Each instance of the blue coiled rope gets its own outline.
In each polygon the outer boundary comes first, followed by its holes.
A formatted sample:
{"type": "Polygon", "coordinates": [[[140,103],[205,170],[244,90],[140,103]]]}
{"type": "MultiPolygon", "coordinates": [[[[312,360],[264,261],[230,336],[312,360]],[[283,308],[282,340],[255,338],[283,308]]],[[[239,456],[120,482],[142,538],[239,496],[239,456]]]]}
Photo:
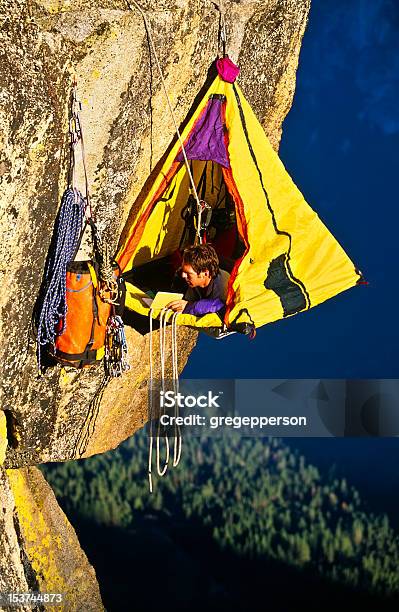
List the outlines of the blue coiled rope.
{"type": "Polygon", "coordinates": [[[68,188],[63,194],[59,211],[56,219],[49,256],[47,260],[43,281],[43,297],[40,301],[37,317],[37,356],[39,372],[41,368],[41,347],[55,342],[56,335],[62,334],[65,330],[67,309],[66,294],[66,275],[68,263],[73,260],[78,249],[82,233],[85,213],[85,200],[80,192],[76,189],[68,188]],[[62,321],[61,329],[57,330],[60,320],[62,321]]]}

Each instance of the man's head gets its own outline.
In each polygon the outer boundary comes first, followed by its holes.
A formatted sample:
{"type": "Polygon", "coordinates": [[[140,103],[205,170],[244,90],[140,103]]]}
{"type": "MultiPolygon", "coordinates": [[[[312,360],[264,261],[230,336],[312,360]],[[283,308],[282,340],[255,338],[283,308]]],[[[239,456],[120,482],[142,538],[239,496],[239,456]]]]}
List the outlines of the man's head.
{"type": "Polygon", "coordinates": [[[204,244],[186,248],[183,253],[183,259],[181,269],[181,273],[182,277],[190,287],[204,287],[208,286],[212,279],[216,277],[219,271],[219,261],[215,250],[210,244],[204,244]]]}

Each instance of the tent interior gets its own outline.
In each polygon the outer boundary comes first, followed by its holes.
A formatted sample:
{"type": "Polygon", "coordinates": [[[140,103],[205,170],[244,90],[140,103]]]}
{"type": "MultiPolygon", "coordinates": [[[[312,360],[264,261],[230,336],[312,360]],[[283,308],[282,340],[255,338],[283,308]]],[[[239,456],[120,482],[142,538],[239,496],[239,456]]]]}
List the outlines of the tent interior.
{"type": "MultiPolygon", "coordinates": [[[[166,180],[165,189],[158,196],[154,202],[133,256],[123,274],[125,281],[152,297],[159,291],[177,291],[184,294],[186,287],[185,282],[176,274],[181,262],[181,254],[185,248],[194,244],[197,231],[197,204],[195,199],[190,193],[190,179],[184,162],[175,162],[171,174],[166,180]]],[[[201,233],[207,242],[212,244],[217,252],[226,287],[226,296],[228,277],[235,264],[245,252],[245,245],[243,240],[232,194],[228,190],[224,180],[222,166],[214,161],[190,160],[190,168],[197,190],[198,195],[210,208],[202,212],[201,225],[204,229],[201,233]]],[[[148,332],[148,318],[127,308],[124,317],[125,321],[141,333],[148,332]]]]}

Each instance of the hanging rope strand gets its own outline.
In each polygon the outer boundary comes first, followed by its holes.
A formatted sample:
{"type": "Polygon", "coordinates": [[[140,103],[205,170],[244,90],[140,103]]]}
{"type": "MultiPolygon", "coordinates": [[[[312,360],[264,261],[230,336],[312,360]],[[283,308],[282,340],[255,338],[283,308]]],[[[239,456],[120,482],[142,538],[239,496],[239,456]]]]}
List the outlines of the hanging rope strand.
{"type": "MultiPolygon", "coordinates": [[[[180,313],[174,312],[169,309],[165,308],[160,311],[159,319],[160,323],[160,355],[161,377],[161,390],[165,393],[165,368],[166,346],[166,329],[168,314],[172,312],[171,323],[172,379],[174,393],[176,398],[179,388],[177,346],[177,318],[180,313]]],[[[153,329],[153,309],[150,307],[149,316],[149,353],[150,365],[149,388],[149,418],[150,424],[148,466],[149,493],[153,493],[152,464],[152,459],[154,443],[153,427],[154,411],[153,358],[153,341],[152,337],[153,329]]],[[[170,445],[168,437],[165,435],[166,456],[163,468],[161,468],[160,449],[160,414],[157,414],[158,426],[156,438],[156,462],[157,472],[160,477],[164,476],[168,468],[170,453],[170,445]]],[[[176,467],[179,463],[181,458],[182,444],[181,428],[177,425],[175,420],[173,456],[173,466],[176,467]]],[[[179,417],[179,408],[175,400],[174,416],[179,417]]]]}
{"type": "MultiPolygon", "coordinates": [[[[162,308],[160,315],[160,349],[161,371],[161,388],[164,393],[165,391],[165,359],[166,337],[166,316],[168,309],[162,308]]],[[[160,463],[160,414],[158,416],[157,447],[156,461],[157,467],[157,472],[160,477],[164,476],[168,468],[170,453],[170,448],[168,436],[165,436],[166,456],[164,466],[161,470],[160,463]]]]}
{"type": "MultiPolygon", "coordinates": [[[[179,375],[178,370],[177,347],[177,317],[179,316],[179,312],[174,312],[172,316],[172,343],[172,366],[173,386],[175,397],[176,398],[179,391],[179,375]]],[[[182,444],[181,430],[180,425],[176,425],[176,421],[175,419],[174,429],[175,427],[173,462],[173,466],[175,467],[179,464],[181,456],[182,444]]],[[[179,417],[179,407],[177,402],[175,399],[175,417],[179,417]]]]}
{"type": "Polygon", "coordinates": [[[150,307],[149,316],[150,329],[149,334],[149,358],[150,366],[149,389],[149,420],[150,426],[149,445],[148,466],[148,470],[149,488],[151,494],[153,492],[152,471],[153,438],[153,422],[152,424],[153,416],[153,370],[152,347],[152,339],[153,309],[150,307]]]}
{"type": "Polygon", "coordinates": [[[196,200],[198,211],[201,207],[195,183],[190,167],[183,142],[171,103],[169,95],[166,86],[153,38],[150,25],[145,12],[135,0],[125,0],[130,10],[133,11],[132,6],[133,4],[142,16],[146,26],[147,27],[148,37],[151,44],[157,66],[170,113],[172,118],[177,137],[179,141],[190,182],[192,191],[196,200]]]}

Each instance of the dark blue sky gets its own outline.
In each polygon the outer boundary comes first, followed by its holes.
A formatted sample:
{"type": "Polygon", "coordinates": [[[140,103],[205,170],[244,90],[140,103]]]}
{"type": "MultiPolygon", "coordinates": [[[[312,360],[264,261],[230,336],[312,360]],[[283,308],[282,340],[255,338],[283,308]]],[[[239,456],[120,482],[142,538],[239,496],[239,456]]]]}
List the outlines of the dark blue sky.
{"type": "Polygon", "coordinates": [[[304,38],[297,76],[297,86],[293,106],[284,124],[280,155],[292,177],[307,199],[369,281],[370,285],[353,288],[309,311],[259,329],[255,341],[235,334],[217,342],[203,334],[183,373],[188,378],[399,378],[399,329],[396,310],[399,299],[397,275],[398,207],[397,189],[399,132],[399,1],[393,0],[313,0],[308,27],[304,38]]]}

